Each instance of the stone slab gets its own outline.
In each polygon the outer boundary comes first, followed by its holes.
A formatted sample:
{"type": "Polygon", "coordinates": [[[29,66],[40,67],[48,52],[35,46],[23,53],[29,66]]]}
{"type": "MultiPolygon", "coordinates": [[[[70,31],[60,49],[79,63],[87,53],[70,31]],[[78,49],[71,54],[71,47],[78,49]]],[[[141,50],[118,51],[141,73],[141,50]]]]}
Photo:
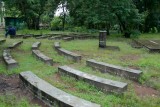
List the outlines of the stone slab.
{"type": "Polygon", "coordinates": [[[3,53],[3,58],[7,66],[7,68],[8,70],[18,67],[18,65],[17,61],[14,60],[10,54],[10,50],[4,50],[3,53]]]}
{"type": "Polygon", "coordinates": [[[54,36],[47,39],[52,40],[59,40],[63,38],[60,36],[54,36]]]}
{"type": "Polygon", "coordinates": [[[131,46],[134,48],[143,48],[143,47],[140,43],[133,39],[131,43],[131,46]]]}
{"type": "Polygon", "coordinates": [[[137,40],[136,39],[137,43],[141,44],[141,45],[149,50],[149,52],[160,52],[160,44],[153,40],[137,40]]]}
{"type": "Polygon", "coordinates": [[[150,40],[153,41],[160,45],[160,40],[150,40]]]}
{"type": "Polygon", "coordinates": [[[4,39],[0,39],[0,43],[3,43],[7,40],[4,39]]]}
{"type": "Polygon", "coordinates": [[[40,34],[34,34],[33,37],[39,37],[43,35],[40,34]]]}
{"type": "Polygon", "coordinates": [[[100,105],[93,103],[77,97],[75,96],[73,96],[53,86],[45,81],[41,79],[31,72],[29,71],[25,71],[27,72],[21,72],[19,75],[19,76],[21,80],[26,86],[30,88],[31,92],[32,90],[36,95],[37,96],[45,102],[48,102],[46,103],[50,105],[48,106],[59,107],[101,107],[100,105]]]}
{"type": "Polygon", "coordinates": [[[32,50],[36,50],[40,47],[41,43],[42,42],[35,42],[32,46],[32,50]]]}
{"type": "Polygon", "coordinates": [[[123,77],[137,81],[138,81],[138,80],[142,73],[143,72],[139,70],[129,69],[131,68],[126,68],[119,66],[117,66],[110,64],[102,62],[98,62],[92,59],[86,61],[87,66],[92,67],[92,68],[100,70],[102,73],[108,73],[121,76],[123,77]]]}
{"type": "Polygon", "coordinates": [[[57,50],[59,48],[61,48],[60,43],[61,42],[55,42],[54,44],[54,48],[57,50]]]}
{"type": "Polygon", "coordinates": [[[32,50],[32,54],[38,58],[36,59],[39,59],[48,65],[51,65],[52,67],[53,63],[53,59],[48,57],[43,54],[38,50],[32,50]]]}
{"type": "Polygon", "coordinates": [[[20,42],[16,42],[9,46],[7,47],[10,49],[16,48],[18,46],[24,42],[22,41],[18,41],[20,42]]]}
{"type": "Polygon", "coordinates": [[[23,36],[23,39],[27,39],[28,38],[33,37],[33,34],[27,34],[23,36]]]}
{"type": "Polygon", "coordinates": [[[52,36],[47,35],[43,35],[35,38],[38,39],[45,39],[50,37],[52,36]]]}
{"type": "Polygon", "coordinates": [[[65,41],[69,41],[74,40],[74,37],[64,37],[63,40],[65,41]]]}
{"type": "Polygon", "coordinates": [[[58,71],[61,73],[62,73],[75,77],[77,79],[82,79],[88,83],[95,86],[96,87],[100,89],[105,92],[111,92],[122,93],[127,90],[127,83],[124,83],[120,82],[107,79],[106,79],[99,77],[89,74],[73,69],[67,66],[60,66],[62,67],[58,67],[58,71]]]}
{"type": "Polygon", "coordinates": [[[75,62],[80,62],[81,60],[81,56],[72,52],[69,51],[62,48],[58,48],[57,51],[60,55],[63,55],[67,58],[74,61],[75,62]]]}

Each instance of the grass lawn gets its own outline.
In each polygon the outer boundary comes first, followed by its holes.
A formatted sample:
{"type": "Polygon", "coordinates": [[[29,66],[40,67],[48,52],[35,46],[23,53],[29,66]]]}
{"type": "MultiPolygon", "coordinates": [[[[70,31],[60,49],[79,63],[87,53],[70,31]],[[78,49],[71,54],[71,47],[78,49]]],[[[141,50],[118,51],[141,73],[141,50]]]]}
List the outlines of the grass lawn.
{"type": "MultiPolygon", "coordinates": [[[[103,50],[98,48],[98,39],[77,40],[66,42],[60,40],[62,48],[66,49],[79,54],[82,55],[82,59],[81,63],[76,63],[67,60],[64,56],[60,56],[53,48],[54,40],[42,39],[44,40],[37,40],[33,38],[23,39],[13,39],[7,38],[5,43],[0,45],[0,56],[2,56],[3,49],[12,43],[19,40],[24,40],[23,44],[16,48],[11,53],[14,59],[19,63],[19,67],[12,70],[6,70],[6,67],[2,60],[0,63],[0,74],[6,74],[8,75],[17,74],[24,71],[31,71],[40,77],[53,85],[58,88],[66,92],[76,96],[99,104],[103,107],[160,107],[160,99],[159,95],[155,96],[141,96],[136,93],[135,88],[135,84],[140,84],[140,86],[151,87],[159,92],[160,92],[160,53],[150,53],[145,49],[135,49],[130,46],[131,39],[126,39],[119,37],[112,37],[112,36],[107,39],[107,45],[114,46],[119,46],[120,51],[103,50]],[[111,93],[104,93],[100,90],[96,89],[95,87],[88,84],[82,81],[74,80],[76,79],[66,76],[61,76],[56,72],[58,71],[57,66],[67,65],[84,72],[99,76],[105,78],[119,81],[128,83],[128,89],[123,95],[119,95],[111,93]],[[115,76],[108,74],[103,74],[90,68],[91,67],[87,67],[85,62],[89,59],[93,59],[104,62],[112,64],[136,69],[140,69],[143,73],[142,77],[139,79],[139,83],[134,82],[126,79],[122,77],[115,76]],[[31,48],[32,44],[37,41],[39,41],[42,43],[40,47],[41,52],[42,52],[47,56],[51,57],[55,63],[53,66],[49,66],[38,60],[32,56],[31,52],[31,48]]],[[[11,101],[7,101],[6,96],[1,95],[0,98],[0,107],[12,107],[11,102],[19,107],[28,107],[32,106],[25,99],[21,101],[16,101],[16,99],[11,101]]],[[[160,34],[142,34],[139,39],[160,39],[160,34]]],[[[33,32],[38,34],[40,32],[33,32]]],[[[48,33],[50,31],[44,31],[48,33]]],[[[17,33],[22,33],[21,31],[17,33]]],[[[55,32],[58,33],[60,32],[55,32]]]]}

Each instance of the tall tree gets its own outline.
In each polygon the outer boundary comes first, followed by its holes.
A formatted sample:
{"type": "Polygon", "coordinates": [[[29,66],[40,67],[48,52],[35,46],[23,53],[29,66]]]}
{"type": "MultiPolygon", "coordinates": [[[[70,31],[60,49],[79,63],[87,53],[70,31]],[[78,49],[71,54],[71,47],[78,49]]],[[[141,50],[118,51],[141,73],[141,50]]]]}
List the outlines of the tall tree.
{"type": "MultiPolygon", "coordinates": [[[[4,0],[5,3],[7,7],[6,8],[8,9],[12,7],[15,7],[19,12],[20,10],[20,14],[19,16],[23,17],[25,20],[29,29],[36,29],[38,30],[39,28],[40,18],[42,14],[47,10],[45,9],[48,9],[49,2],[54,4],[50,4],[54,7],[55,10],[59,2],[59,0],[51,0],[53,1],[49,0],[4,0]]],[[[52,11],[54,11],[53,9],[52,11]]]]}

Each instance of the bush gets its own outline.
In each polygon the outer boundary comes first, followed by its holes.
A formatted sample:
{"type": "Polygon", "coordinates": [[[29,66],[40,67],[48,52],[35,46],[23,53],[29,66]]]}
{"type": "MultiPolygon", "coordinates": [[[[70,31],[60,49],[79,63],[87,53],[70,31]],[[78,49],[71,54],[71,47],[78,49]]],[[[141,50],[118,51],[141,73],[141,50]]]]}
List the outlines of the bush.
{"type": "Polygon", "coordinates": [[[131,33],[131,38],[138,38],[138,36],[142,33],[138,30],[132,30],[131,33]]]}
{"type": "Polygon", "coordinates": [[[86,27],[82,27],[84,26],[80,27],[76,27],[70,28],[68,30],[72,32],[87,32],[87,31],[86,27]]]}
{"type": "Polygon", "coordinates": [[[158,33],[158,31],[157,27],[154,27],[150,29],[150,32],[153,33],[158,33]]]}
{"type": "Polygon", "coordinates": [[[62,30],[62,20],[58,17],[54,17],[54,18],[51,22],[51,29],[54,30],[62,30]]]}

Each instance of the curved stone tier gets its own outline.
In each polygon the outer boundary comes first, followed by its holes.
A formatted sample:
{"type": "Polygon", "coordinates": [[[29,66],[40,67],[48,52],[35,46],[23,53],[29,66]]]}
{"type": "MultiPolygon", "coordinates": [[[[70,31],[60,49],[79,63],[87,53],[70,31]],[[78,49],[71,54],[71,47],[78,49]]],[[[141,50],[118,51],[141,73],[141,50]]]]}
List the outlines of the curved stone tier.
{"type": "Polygon", "coordinates": [[[14,68],[18,67],[18,63],[14,60],[10,54],[10,51],[8,50],[4,50],[3,53],[3,58],[7,66],[7,68],[8,70],[14,68]]]}
{"type": "Polygon", "coordinates": [[[102,62],[98,62],[92,59],[91,59],[87,61],[86,62],[87,66],[89,66],[95,69],[97,69],[101,71],[103,73],[108,73],[117,75],[127,78],[138,81],[138,80],[142,73],[142,71],[132,69],[128,68],[120,67],[122,66],[117,66],[109,64],[102,62]]]}
{"type": "Polygon", "coordinates": [[[109,92],[124,93],[122,92],[126,91],[127,87],[127,83],[124,83],[120,82],[107,79],[106,79],[99,77],[89,74],[73,69],[67,66],[62,66],[58,68],[58,70],[61,74],[65,74],[64,73],[74,77],[77,79],[82,79],[92,85],[93,85],[98,88],[105,92],[109,92]]]}
{"type": "Polygon", "coordinates": [[[39,59],[48,65],[51,65],[52,67],[53,63],[53,59],[48,57],[43,54],[38,50],[32,50],[32,54],[38,58],[36,59],[39,59]]]}
{"type": "Polygon", "coordinates": [[[34,94],[35,94],[41,99],[51,106],[56,107],[100,107],[100,105],[93,103],[77,97],[71,95],[53,86],[45,81],[41,79],[31,72],[29,71],[26,72],[21,72],[19,75],[19,76],[21,80],[26,86],[30,88],[31,92],[32,90],[34,94]]]}
{"type": "Polygon", "coordinates": [[[68,59],[73,60],[75,62],[80,62],[81,60],[81,56],[72,52],[69,51],[62,48],[57,48],[57,52],[61,55],[63,55],[68,59]]]}
{"type": "Polygon", "coordinates": [[[5,39],[0,39],[0,44],[6,41],[5,39]]]}
{"type": "Polygon", "coordinates": [[[40,47],[41,43],[42,42],[35,42],[32,46],[32,50],[36,50],[40,47]]]}
{"type": "Polygon", "coordinates": [[[16,42],[9,46],[7,47],[10,49],[16,48],[18,46],[24,42],[22,41],[18,41],[20,42],[16,42]]]}

